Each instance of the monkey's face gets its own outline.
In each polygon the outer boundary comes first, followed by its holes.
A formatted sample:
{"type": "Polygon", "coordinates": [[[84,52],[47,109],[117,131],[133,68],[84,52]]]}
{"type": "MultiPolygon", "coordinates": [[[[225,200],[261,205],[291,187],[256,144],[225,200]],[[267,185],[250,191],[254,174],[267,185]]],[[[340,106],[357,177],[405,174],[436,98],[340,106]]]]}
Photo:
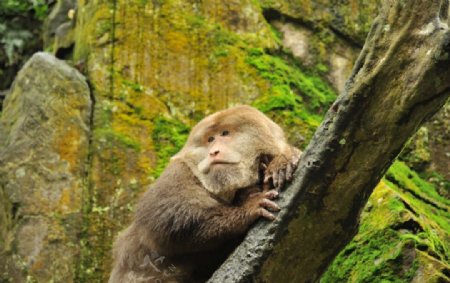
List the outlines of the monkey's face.
{"type": "Polygon", "coordinates": [[[258,139],[245,130],[245,125],[218,124],[210,128],[205,134],[203,143],[207,151],[197,166],[198,170],[203,177],[205,186],[224,199],[230,201],[238,189],[256,184],[258,180],[259,159],[257,147],[258,139]]]}
{"type": "Polygon", "coordinates": [[[259,168],[261,155],[273,152],[281,152],[285,142],[284,134],[281,128],[259,111],[249,106],[237,106],[211,115],[205,118],[194,127],[184,147],[173,159],[181,160],[187,164],[206,189],[225,200],[231,200],[237,190],[243,188],[257,184],[259,176],[258,172],[259,168]]]}
{"type": "Polygon", "coordinates": [[[220,129],[207,131],[202,139],[207,152],[203,158],[198,164],[198,169],[202,174],[206,174],[223,171],[230,167],[236,167],[233,165],[239,164],[242,159],[242,154],[239,150],[238,144],[239,134],[236,130],[230,131],[231,126],[227,127],[223,125],[220,129]]]}
{"type": "Polygon", "coordinates": [[[261,142],[258,138],[251,135],[251,130],[246,131],[246,125],[239,126],[228,123],[215,123],[194,134],[190,148],[184,156],[194,173],[200,180],[207,190],[226,201],[231,201],[234,195],[237,190],[258,183],[258,178],[259,160],[257,144],[261,142]]]}

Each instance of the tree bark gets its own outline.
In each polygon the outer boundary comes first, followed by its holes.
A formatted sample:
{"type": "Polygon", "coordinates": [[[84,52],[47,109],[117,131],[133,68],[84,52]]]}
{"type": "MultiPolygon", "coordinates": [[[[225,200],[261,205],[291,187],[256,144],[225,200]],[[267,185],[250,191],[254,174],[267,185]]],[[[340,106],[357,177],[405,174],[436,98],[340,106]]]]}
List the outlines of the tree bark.
{"type": "Polygon", "coordinates": [[[243,242],[208,282],[316,282],[337,254],[352,238],[358,230],[359,215],[373,189],[401,150],[404,144],[415,132],[421,124],[441,107],[450,95],[450,33],[448,27],[448,0],[422,0],[416,1],[386,0],[374,22],[345,90],[331,107],[301,159],[294,182],[283,193],[279,203],[283,209],[273,223],[260,222],[248,234],[243,242]]]}

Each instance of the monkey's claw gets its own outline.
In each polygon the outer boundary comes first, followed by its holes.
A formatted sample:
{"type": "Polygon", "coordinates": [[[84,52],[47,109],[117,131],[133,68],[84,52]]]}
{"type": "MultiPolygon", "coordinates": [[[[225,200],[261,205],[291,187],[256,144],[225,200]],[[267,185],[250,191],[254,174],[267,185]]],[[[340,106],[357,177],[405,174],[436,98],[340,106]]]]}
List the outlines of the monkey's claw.
{"type": "Polygon", "coordinates": [[[293,177],[293,173],[297,166],[300,157],[300,153],[301,153],[298,149],[294,149],[291,157],[289,158],[283,155],[279,155],[272,160],[265,170],[265,174],[264,183],[268,183],[271,178],[274,189],[281,189],[285,184],[287,182],[291,181],[293,177]]]}
{"type": "Polygon", "coordinates": [[[263,208],[262,208],[258,211],[260,211],[260,216],[261,216],[267,219],[272,221],[276,219],[275,215],[274,215],[265,209],[263,208]]]}
{"type": "Polygon", "coordinates": [[[270,210],[271,211],[279,211],[281,210],[279,206],[274,202],[270,200],[266,199],[263,199],[261,203],[260,202],[260,206],[270,210]]]}
{"type": "Polygon", "coordinates": [[[271,199],[276,199],[279,195],[279,193],[275,190],[271,190],[269,191],[264,193],[264,196],[267,198],[273,200],[271,199]]]}
{"type": "Polygon", "coordinates": [[[276,212],[281,210],[281,209],[276,203],[269,199],[271,199],[276,198],[278,195],[278,191],[277,193],[274,189],[263,194],[264,198],[259,202],[260,208],[259,210],[260,216],[272,221],[277,217],[270,212],[276,212]]]}
{"type": "Polygon", "coordinates": [[[280,211],[280,207],[272,200],[278,197],[279,193],[275,190],[270,190],[270,191],[254,193],[249,196],[244,205],[245,209],[249,211],[251,215],[255,216],[256,218],[261,217],[265,218],[269,220],[273,220],[277,217],[271,213],[274,212],[280,211]]]}

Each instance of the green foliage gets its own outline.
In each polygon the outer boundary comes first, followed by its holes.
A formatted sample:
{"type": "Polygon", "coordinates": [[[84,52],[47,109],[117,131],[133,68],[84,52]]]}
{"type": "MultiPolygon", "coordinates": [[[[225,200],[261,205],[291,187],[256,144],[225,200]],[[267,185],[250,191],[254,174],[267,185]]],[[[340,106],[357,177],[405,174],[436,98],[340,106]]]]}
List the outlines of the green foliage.
{"type": "Polygon", "coordinates": [[[0,3],[0,16],[11,15],[9,16],[28,14],[29,12],[33,12],[35,18],[42,21],[44,20],[48,13],[49,8],[46,0],[2,0],[0,3]]]}
{"type": "Polygon", "coordinates": [[[6,55],[9,65],[16,63],[20,57],[18,54],[22,53],[25,46],[26,42],[32,38],[32,33],[26,30],[20,30],[8,29],[7,24],[0,23],[0,43],[6,55]]]}
{"type": "Polygon", "coordinates": [[[155,145],[155,151],[157,155],[157,164],[154,170],[156,177],[160,175],[169,161],[171,157],[177,153],[181,149],[185,142],[189,134],[190,128],[183,123],[175,119],[163,116],[159,116],[154,120],[154,124],[155,128],[152,134],[152,138],[155,145]]]}
{"type": "Polygon", "coordinates": [[[29,20],[30,15],[33,15],[35,21],[42,22],[48,14],[48,6],[45,0],[2,0],[0,3],[0,47],[6,56],[6,59],[1,58],[1,50],[0,53],[0,61],[7,61],[5,66],[10,66],[18,63],[22,60],[23,53],[25,53],[30,41],[36,40],[29,27],[27,27],[25,23],[33,23],[33,19],[29,20]],[[11,21],[11,19],[18,16],[21,17],[20,21],[11,21]]]}

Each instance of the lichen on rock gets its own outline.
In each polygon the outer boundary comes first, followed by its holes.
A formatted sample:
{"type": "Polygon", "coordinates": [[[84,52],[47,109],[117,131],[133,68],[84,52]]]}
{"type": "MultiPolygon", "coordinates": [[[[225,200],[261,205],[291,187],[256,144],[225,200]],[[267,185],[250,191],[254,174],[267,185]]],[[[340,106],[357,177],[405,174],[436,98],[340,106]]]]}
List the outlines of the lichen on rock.
{"type": "Polygon", "coordinates": [[[47,53],[36,53],[25,65],[18,75],[5,101],[4,108],[0,121],[0,178],[1,210],[0,281],[24,282],[28,280],[64,282],[73,282],[78,251],[78,234],[81,229],[82,213],[82,196],[89,145],[91,102],[88,86],[84,77],[76,70],[47,53]]]}

